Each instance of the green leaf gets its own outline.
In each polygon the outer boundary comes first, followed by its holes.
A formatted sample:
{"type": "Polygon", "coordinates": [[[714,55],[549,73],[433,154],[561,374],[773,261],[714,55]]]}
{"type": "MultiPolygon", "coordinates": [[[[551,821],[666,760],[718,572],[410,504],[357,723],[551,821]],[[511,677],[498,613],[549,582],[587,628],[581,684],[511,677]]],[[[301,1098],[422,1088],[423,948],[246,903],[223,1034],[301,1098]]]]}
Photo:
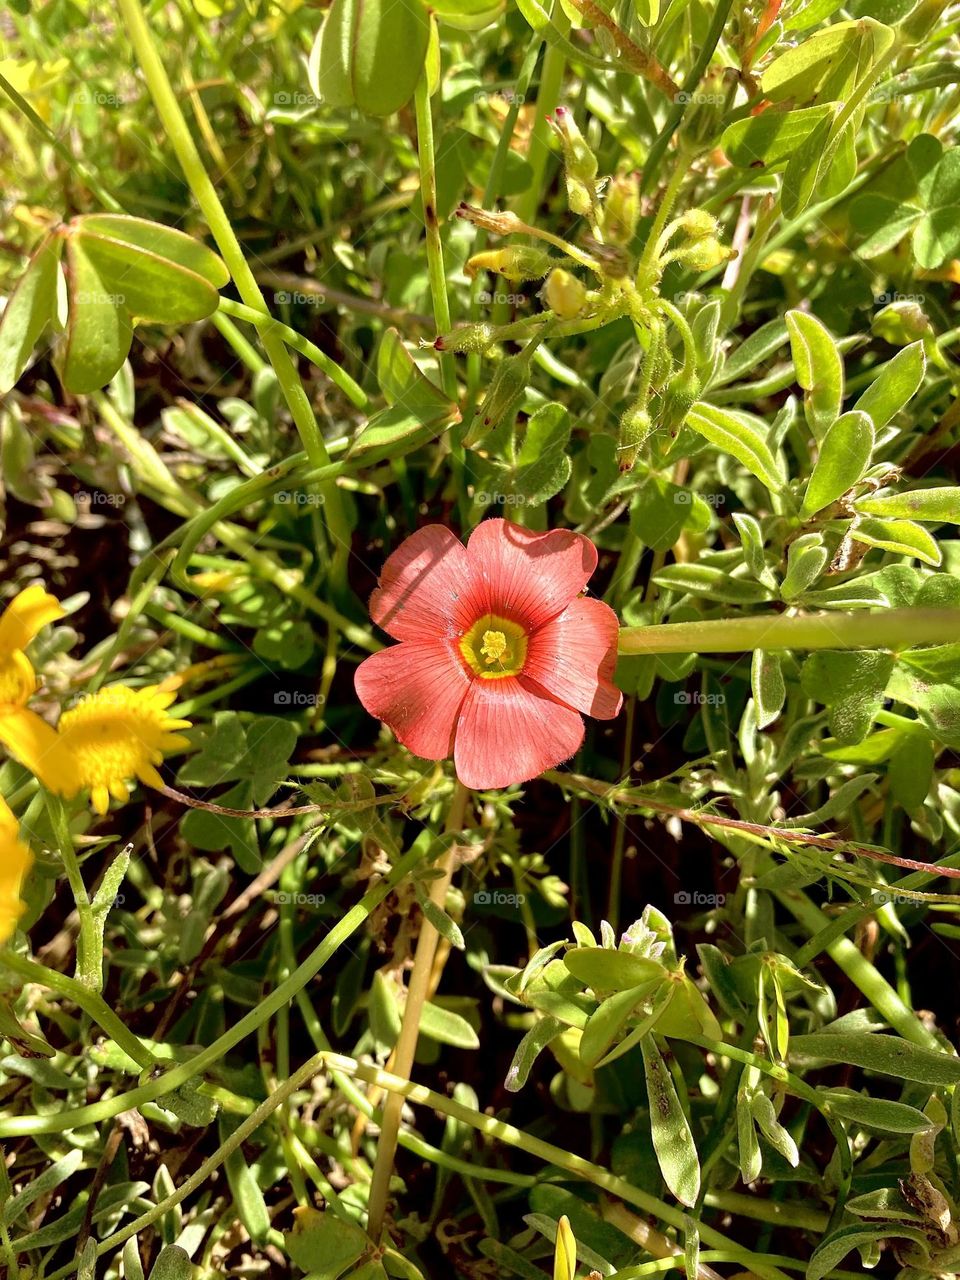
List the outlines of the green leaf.
{"type": "Polygon", "coordinates": [[[643,1000],[660,984],[661,978],[656,977],[638,986],[619,991],[603,1000],[589,1019],[582,1033],[579,1050],[581,1062],[589,1066],[595,1066],[606,1053],[617,1038],[627,1021],[643,1000]]]}
{"type": "Polygon", "coordinates": [[[512,465],[496,464],[478,467],[478,487],[482,485],[481,495],[474,499],[484,505],[520,498],[523,505],[539,506],[562,490],[571,474],[571,462],[567,452],[571,429],[569,414],[563,405],[550,403],[542,406],[531,415],[524,430],[522,442],[512,465]]]}
{"type": "Polygon", "coordinates": [[[526,1033],[518,1045],[503,1085],[510,1092],[517,1092],[525,1086],[532,1068],[538,1056],[549,1044],[566,1030],[565,1024],[552,1016],[548,1015],[538,1019],[526,1033]]]}
{"type": "Polygon", "coordinates": [[[419,368],[405,345],[397,328],[388,328],[384,334],[377,355],[377,381],[388,403],[427,418],[433,418],[449,410],[451,406],[444,392],[425,376],[419,368]]]}
{"type": "MultiPolygon", "coordinates": [[[[257,1243],[263,1243],[271,1230],[271,1219],[263,1194],[255,1175],[247,1161],[241,1146],[234,1149],[226,1158],[224,1163],[229,1186],[238,1215],[251,1240],[257,1243]]],[[[221,1144],[227,1140],[239,1121],[235,1118],[221,1114],[219,1121],[219,1131],[221,1144]]]]}
{"type": "Polygon", "coordinates": [[[83,227],[73,231],[70,240],[77,242],[97,273],[106,293],[117,300],[115,304],[137,319],[156,323],[178,325],[203,320],[218,308],[219,294],[209,281],[191,270],[121,241],[90,234],[83,227]]]}
{"type": "Polygon", "coordinates": [[[822,441],[827,431],[835,422],[839,415],[843,396],[844,374],[842,358],[834,339],[826,328],[814,315],[794,310],[786,313],[786,322],[790,336],[792,353],[798,382],[805,392],[804,404],[808,423],[817,440],[822,441]]]}
{"type": "Polygon", "coordinates": [[[121,298],[108,288],[97,268],[87,255],[82,240],[74,236],[66,241],[66,271],[68,295],[67,341],[63,361],[62,378],[65,388],[75,394],[90,393],[106,385],[120,369],[129,352],[132,340],[132,323],[121,298]]]}
{"type": "Polygon", "coordinates": [[[350,1265],[358,1261],[371,1243],[362,1228],[327,1211],[323,1212],[302,1205],[294,1210],[294,1228],[285,1234],[285,1249],[290,1258],[314,1280],[338,1280],[350,1265]]]}
{"type": "Polygon", "coordinates": [[[782,663],[780,655],[774,652],[757,649],[753,653],[751,671],[751,683],[757,718],[757,728],[763,730],[778,719],[786,700],[786,687],[782,671],[782,663]]]}
{"type": "Polygon", "coordinates": [[[751,1103],[751,1093],[742,1087],[738,1090],[736,1110],[738,1142],[738,1160],[742,1179],[748,1185],[758,1178],[762,1170],[762,1153],[756,1129],[755,1119],[751,1103]]]}
{"type": "Polygon", "coordinates": [[[679,1202],[691,1208],[696,1202],[700,1188],[700,1166],[695,1144],[686,1115],[678,1097],[672,1077],[652,1033],[642,1038],[641,1043],[649,1104],[651,1134],[660,1169],[667,1187],[679,1202]]]}
{"type": "Polygon", "coordinates": [[[229,272],[221,259],[202,242],[179,230],[145,219],[120,214],[86,214],[72,220],[70,226],[76,233],[107,238],[113,242],[127,246],[132,250],[129,260],[132,264],[138,263],[140,254],[153,255],[202,278],[216,291],[230,283],[229,272]]]}
{"type": "Polygon", "coordinates": [[[709,527],[710,513],[707,505],[699,495],[672,483],[660,474],[650,474],[639,485],[630,508],[630,523],[633,531],[645,545],[662,552],[673,547],[686,526],[703,532],[709,527]]]}
{"type": "Polygon", "coordinates": [[[736,577],[714,566],[700,563],[671,565],[657,572],[653,580],[657,585],[682,593],[690,593],[729,603],[757,603],[770,597],[770,591],[760,583],[743,577],[736,577]]]}
{"type": "Polygon", "coordinates": [[[475,1049],[479,1047],[480,1041],[476,1031],[464,1017],[452,1010],[428,1001],[424,1004],[421,1019],[421,1029],[424,1035],[437,1042],[464,1049],[475,1049]]]}
{"type": "Polygon", "coordinates": [[[193,1280],[194,1272],[194,1267],[189,1254],[182,1246],[175,1244],[163,1246],[149,1274],[149,1280],[193,1280]]]}
{"type": "Polygon", "coordinates": [[[892,420],[917,392],[923,380],[926,364],[923,343],[918,341],[903,348],[889,361],[880,368],[878,375],[857,401],[854,410],[867,413],[878,431],[892,420]]]}
{"type": "Polygon", "coordinates": [[[930,1121],[918,1108],[901,1103],[880,1099],[843,1089],[824,1089],[819,1092],[830,1112],[873,1132],[888,1133],[911,1133],[924,1132],[930,1128],[930,1121]]]}
{"type": "Polygon", "coordinates": [[[894,662],[892,654],[877,651],[843,652],[826,651],[812,654],[805,661],[801,671],[801,683],[806,695],[828,706],[831,731],[841,744],[853,744],[863,739],[881,706],[894,662]]]}
{"type": "Polygon", "coordinates": [[[764,96],[774,102],[795,101],[801,103],[816,97],[829,98],[831,85],[838,98],[848,80],[850,70],[859,66],[861,46],[865,49],[871,62],[878,59],[894,40],[894,32],[883,24],[867,19],[836,23],[814,33],[799,45],[788,49],[773,60],[763,72],[761,82],[764,96]],[[832,75],[839,69],[841,76],[832,75]],[[826,82],[828,91],[822,92],[826,82]]]}
{"type": "Polygon", "coordinates": [[[828,562],[829,554],[821,534],[811,533],[796,538],[788,547],[788,566],[780,590],[781,599],[789,601],[801,596],[808,590],[819,577],[828,562]]]}
{"type": "Polygon", "coordinates": [[[755,168],[759,163],[771,169],[788,162],[814,129],[833,114],[831,106],[825,104],[787,111],[768,110],[735,122],[725,130],[719,144],[732,164],[745,168],[755,168]]]}
{"type": "Polygon", "coordinates": [[[960,255],[960,224],[955,213],[960,199],[960,146],[945,151],[936,166],[923,175],[918,183],[918,196],[926,211],[914,229],[912,243],[918,264],[927,270],[937,269],[945,260],[960,255]]]}
{"type": "Polygon", "coordinates": [[[426,9],[420,0],[333,0],[310,55],[309,74],[311,87],[318,98],[332,106],[355,106],[370,116],[391,116],[411,99],[424,65],[429,41],[429,22],[426,9]]]}
{"type": "Polygon", "coordinates": [[[686,418],[686,425],[696,431],[716,447],[732,455],[773,492],[778,492],[784,487],[784,479],[780,465],[770,449],[757,421],[749,416],[700,401],[693,405],[686,418]]]}
{"type": "Polygon", "coordinates": [[[865,1227],[859,1224],[841,1227],[820,1241],[811,1256],[806,1271],[806,1280],[822,1280],[830,1272],[836,1268],[846,1255],[856,1248],[868,1248],[892,1237],[908,1239],[919,1245],[926,1256],[929,1252],[928,1239],[923,1231],[904,1225],[892,1226],[885,1222],[874,1227],[865,1227]]]}
{"type": "Polygon", "coordinates": [[[817,461],[807,485],[800,511],[801,517],[805,518],[829,506],[855,485],[862,477],[868,467],[875,443],[874,425],[867,413],[860,410],[854,410],[840,416],[827,431],[822,440],[817,461]]]}
{"type": "Polygon", "coordinates": [[[936,539],[921,525],[908,520],[893,519],[883,520],[872,516],[860,517],[850,526],[849,533],[851,538],[861,543],[916,558],[929,565],[937,566],[941,563],[942,555],[936,539]]]}
{"type": "Polygon", "coordinates": [[[960,1082],[960,1058],[921,1047],[896,1036],[875,1033],[853,1032],[821,1032],[792,1037],[790,1048],[790,1060],[813,1059],[856,1066],[876,1073],[932,1085],[951,1085],[960,1082]]]}
{"type": "Polygon", "coordinates": [[[887,518],[904,518],[910,520],[960,524],[960,487],[946,486],[912,490],[886,495],[863,497],[856,502],[857,510],[887,518]]]}
{"type": "Polygon", "coordinates": [[[563,959],[568,970],[583,983],[596,991],[620,991],[641,985],[654,979],[666,980],[666,971],[658,962],[629,952],[598,947],[594,948],[575,948],[568,951],[563,959]]]}
{"type": "Polygon", "coordinates": [[[62,235],[54,232],[46,236],[32,257],[6,304],[0,323],[0,396],[10,391],[21,375],[31,356],[35,345],[46,325],[54,318],[56,310],[57,272],[63,245],[62,235]]]}
{"type": "Polygon", "coordinates": [[[906,735],[890,757],[888,775],[893,798],[908,814],[912,814],[921,808],[930,790],[933,780],[936,757],[936,750],[932,739],[924,733],[906,735]]]}

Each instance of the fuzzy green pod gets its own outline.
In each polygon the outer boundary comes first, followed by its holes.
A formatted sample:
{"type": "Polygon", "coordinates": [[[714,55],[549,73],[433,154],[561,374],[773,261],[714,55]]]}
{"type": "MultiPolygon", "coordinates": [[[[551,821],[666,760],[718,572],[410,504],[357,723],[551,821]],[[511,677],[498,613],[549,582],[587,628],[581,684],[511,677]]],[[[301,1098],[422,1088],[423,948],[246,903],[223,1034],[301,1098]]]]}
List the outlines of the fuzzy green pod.
{"type": "Polygon", "coordinates": [[[461,354],[484,354],[496,340],[496,329],[489,323],[459,325],[447,334],[439,335],[432,344],[435,350],[461,354]]]}
{"type": "Polygon", "coordinates": [[[607,186],[603,204],[603,226],[605,238],[608,242],[622,246],[629,245],[635,233],[640,213],[640,188],[639,179],[636,173],[614,175],[607,186]]]}
{"type": "Polygon", "coordinates": [[[631,471],[634,467],[644,444],[654,429],[652,419],[647,408],[633,405],[621,417],[617,449],[618,469],[623,473],[631,471]]]}

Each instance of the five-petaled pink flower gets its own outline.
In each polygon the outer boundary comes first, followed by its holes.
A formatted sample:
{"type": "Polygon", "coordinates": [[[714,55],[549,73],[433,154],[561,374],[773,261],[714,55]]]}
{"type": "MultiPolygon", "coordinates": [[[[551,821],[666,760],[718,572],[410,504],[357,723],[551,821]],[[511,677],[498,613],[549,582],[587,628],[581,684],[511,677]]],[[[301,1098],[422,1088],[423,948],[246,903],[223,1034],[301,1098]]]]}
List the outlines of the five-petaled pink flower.
{"type": "Polygon", "coordinates": [[[466,547],[443,525],[424,526],[389,556],[370,602],[371,618],[399,643],[367,658],[356,671],[356,692],[367,711],[385,722],[412,754],[436,761],[454,755],[457,776],[468,787],[483,790],[528,780],[574,755],[585,735],[581,712],[606,720],[618,714],[623,696],[612,683],[618,636],[618,618],[605,603],[580,596],[597,565],[597,550],[586,537],[566,530],[537,533],[503,519],[489,519],[475,528],[466,547]]]}

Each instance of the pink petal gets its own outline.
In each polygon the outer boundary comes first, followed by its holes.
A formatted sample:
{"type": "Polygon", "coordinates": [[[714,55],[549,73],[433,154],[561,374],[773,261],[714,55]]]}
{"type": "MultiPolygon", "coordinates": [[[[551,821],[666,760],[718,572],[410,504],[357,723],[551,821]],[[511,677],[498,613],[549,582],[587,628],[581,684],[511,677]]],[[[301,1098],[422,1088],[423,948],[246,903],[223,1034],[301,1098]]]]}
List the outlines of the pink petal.
{"type": "Polygon", "coordinates": [[[455,764],[458,777],[466,786],[480,790],[498,788],[529,780],[572,756],[580,746],[584,735],[584,724],[578,713],[546,696],[522,676],[490,680],[478,679],[473,681],[461,708],[455,741],[455,764]]]}
{"type": "Polygon", "coordinates": [[[454,730],[459,709],[471,682],[451,643],[439,639],[431,641],[408,640],[373,654],[361,663],[355,674],[355,686],[359,699],[368,712],[388,725],[400,742],[417,756],[437,760],[451,756],[454,730]]]}
{"type": "Polygon", "coordinates": [[[372,594],[370,601],[370,618],[396,639],[422,639],[460,634],[474,621],[473,607],[468,598],[472,575],[466,550],[453,533],[444,526],[434,524],[422,527],[402,543],[388,558],[380,575],[379,586],[372,594]]]}
{"type": "Polygon", "coordinates": [[[609,719],[617,715],[622,703],[622,694],[612,683],[616,660],[619,624],[615,612],[600,600],[583,598],[574,601],[558,616],[535,632],[530,639],[523,674],[543,687],[548,693],[579,711],[601,719],[609,719]]]}
{"type": "Polygon", "coordinates": [[[554,618],[581,593],[597,565],[597,552],[590,540],[567,529],[537,533],[502,518],[482,521],[470,536],[467,549],[477,584],[472,596],[480,603],[480,614],[487,612],[505,614],[523,623],[531,630],[554,618]]]}

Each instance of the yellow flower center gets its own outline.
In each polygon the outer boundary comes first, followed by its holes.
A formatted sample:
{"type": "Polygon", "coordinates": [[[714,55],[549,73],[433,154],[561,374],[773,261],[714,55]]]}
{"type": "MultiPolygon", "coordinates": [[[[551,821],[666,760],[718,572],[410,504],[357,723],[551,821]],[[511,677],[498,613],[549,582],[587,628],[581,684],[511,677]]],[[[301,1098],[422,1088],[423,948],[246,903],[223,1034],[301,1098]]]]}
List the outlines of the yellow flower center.
{"type": "Polygon", "coordinates": [[[486,679],[496,679],[516,675],[523,669],[527,652],[527,635],[522,626],[514,621],[488,613],[479,619],[464,635],[460,643],[460,651],[469,668],[477,675],[486,679]]]}

